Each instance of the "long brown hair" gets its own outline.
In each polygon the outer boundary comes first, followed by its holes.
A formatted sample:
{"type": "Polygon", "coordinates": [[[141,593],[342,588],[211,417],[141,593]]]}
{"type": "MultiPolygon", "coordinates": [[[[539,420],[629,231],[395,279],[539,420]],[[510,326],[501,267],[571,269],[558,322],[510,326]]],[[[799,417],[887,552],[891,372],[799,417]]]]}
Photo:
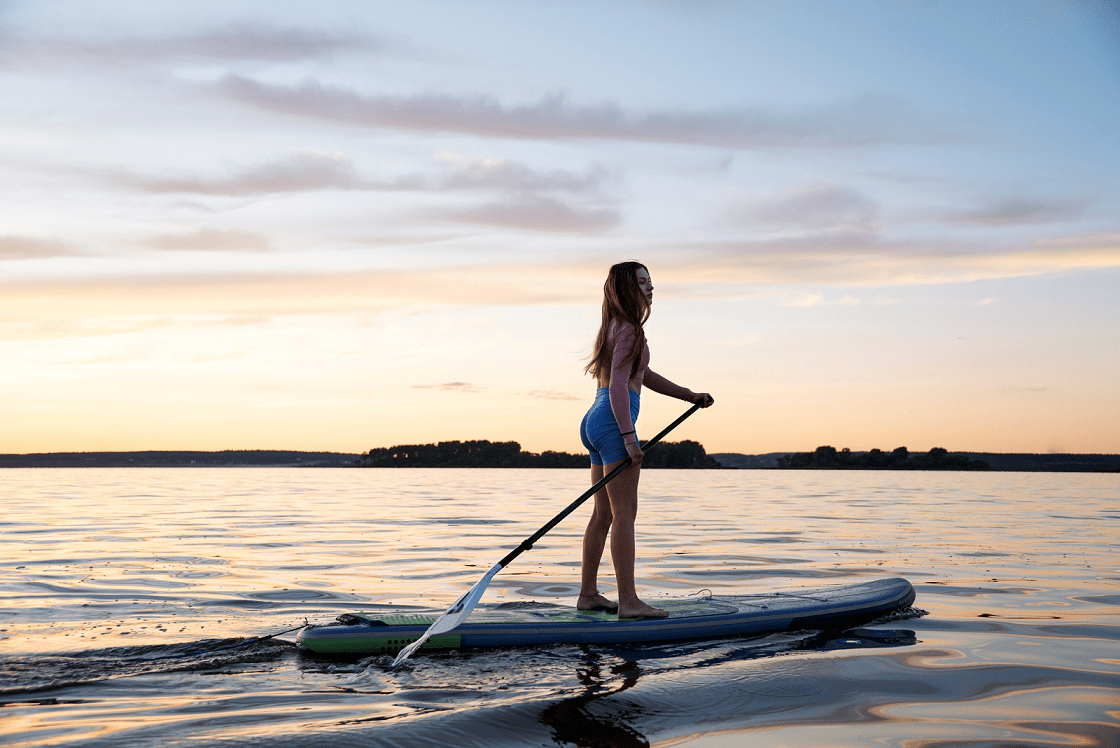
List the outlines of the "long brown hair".
{"type": "Polygon", "coordinates": [[[612,321],[632,324],[637,335],[636,344],[623,363],[631,366],[631,377],[635,376],[638,370],[645,344],[643,325],[650,315],[650,304],[638,285],[637,273],[638,269],[648,270],[644,264],[636,261],[626,261],[612,266],[605,281],[601,325],[597,335],[591,359],[584,371],[599,380],[601,374],[610,372],[613,350],[607,342],[612,321]]]}

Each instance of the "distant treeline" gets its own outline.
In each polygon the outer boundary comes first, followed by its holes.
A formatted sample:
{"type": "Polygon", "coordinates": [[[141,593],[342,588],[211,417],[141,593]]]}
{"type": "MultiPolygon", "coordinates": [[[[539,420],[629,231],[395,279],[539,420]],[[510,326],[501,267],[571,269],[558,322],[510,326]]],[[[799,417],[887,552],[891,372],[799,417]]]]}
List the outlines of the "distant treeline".
{"type": "Polygon", "coordinates": [[[268,450],[226,450],[222,451],[157,451],[6,454],[0,455],[0,468],[54,468],[177,467],[352,467],[359,458],[357,454],[268,450]]]}
{"type": "MultiPolygon", "coordinates": [[[[451,441],[420,445],[401,445],[388,448],[371,449],[361,460],[361,467],[403,467],[569,468],[586,468],[590,466],[589,455],[550,451],[539,453],[524,452],[518,442],[495,442],[477,440],[464,442],[451,441]]],[[[646,454],[641,465],[645,468],[720,468],[720,463],[706,454],[704,447],[697,442],[687,440],[679,442],[660,442],[646,454]]]]}
{"type": "Polygon", "coordinates": [[[778,458],[778,469],[887,469],[910,470],[989,470],[990,466],[986,461],[970,459],[967,455],[950,453],[942,448],[933,448],[927,453],[909,453],[906,447],[900,447],[890,452],[873,449],[868,452],[853,453],[847,447],[839,451],[830,446],[820,446],[814,452],[798,453],[778,458]]]}

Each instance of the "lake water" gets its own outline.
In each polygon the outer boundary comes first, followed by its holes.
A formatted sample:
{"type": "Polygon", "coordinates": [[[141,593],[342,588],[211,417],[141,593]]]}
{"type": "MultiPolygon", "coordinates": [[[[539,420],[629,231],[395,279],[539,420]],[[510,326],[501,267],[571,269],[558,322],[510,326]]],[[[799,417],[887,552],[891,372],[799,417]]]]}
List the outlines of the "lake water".
{"type": "MultiPolygon", "coordinates": [[[[798,633],[670,645],[586,646],[422,653],[395,670],[388,655],[347,662],[316,658],[287,645],[303,622],[326,623],[342,612],[448,606],[511,549],[586,489],[588,477],[580,470],[262,469],[11,469],[0,472],[0,739],[6,746],[646,746],[1118,746],[1120,738],[1120,474],[719,471],[644,471],[639,520],[639,589],[650,602],[700,591],[738,594],[902,576],[912,580],[923,616],[886,621],[841,634],[798,633]]],[[[579,543],[590,507],[584,506],[494,579],[482,603],[524,601],[571,602],[578,590],[579,543]]],[[[613,591],[608,559],[600,588],[613,591]]]]}

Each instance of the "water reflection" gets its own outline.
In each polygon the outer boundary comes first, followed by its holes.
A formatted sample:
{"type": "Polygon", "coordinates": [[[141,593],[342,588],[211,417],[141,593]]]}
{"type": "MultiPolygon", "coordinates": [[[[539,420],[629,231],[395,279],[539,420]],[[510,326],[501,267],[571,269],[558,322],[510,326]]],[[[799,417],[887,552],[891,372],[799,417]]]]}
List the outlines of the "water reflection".
{"type": "Polygon", "coordinates": [[[627,722],[643,712],[640,706],[627,704],[625,709],[607,709],[614,714],[594,715],[588,707],[595,701],[619,694],[635,686],[641,673],[640,665],[634,660],[622,660],[607,666],[602,655],[585,649],[583,655],[583,663],[575,670],[582,690],[579,694],[548,706],[539,716],[540,722],[552,728],[555,742],[587,748],[648,748],[651,743],[627,722]]]}
{"type": "MultiPolygon", "coordinates": [[[[749,685],[727,676],[726,667],[752,660],[797,652],[815,652],[912,646],[918,642],[914,631],[859,628],[842,632],[826,631],[799,637],[770,636],[741,645],[728,641],[595,649],[582,645],[575,672],[580,688],[575,695],[549,705],[539,714],[539,721],[551,728],[554,740],[559,744],[588,748],[648,748],[650,742],[633,724],[641,718],[657,716],[657,703],[665,697],[665,687],[679,682],[682,687],[673,697],[688,702],[688,685],[708,680],[704,671],[708,671],[713,680],[726,680],[727,713],[735,713],[740,692],[805,699],[819,693],[821,688],[808,679],[787,678],[780,684],[761,684],[753,677],[749,685]],[[637,686],[641,677],[646,673],[659,675],[652,693],[635,693],[632,698],[617,699],[619,695],[637,686]],[[689,655],[715,651],[714,656],[695,658],[689,655]]],[[[685,708],[694,707],[698,716],[704,713],[715,715],[723,710],[719,701],[708,698],[701,704],[684,704],[685,708]]]]}

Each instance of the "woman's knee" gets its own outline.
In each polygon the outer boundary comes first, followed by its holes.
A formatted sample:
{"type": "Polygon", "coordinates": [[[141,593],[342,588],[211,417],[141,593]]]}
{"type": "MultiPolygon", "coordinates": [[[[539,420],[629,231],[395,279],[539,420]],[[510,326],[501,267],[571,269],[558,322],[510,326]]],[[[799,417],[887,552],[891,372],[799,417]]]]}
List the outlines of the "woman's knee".
{"type": "Polygon", "coordinates": [[[609,529],[613,520],[613,511],[608,501],[596,501],[591,516],[590,522],[593,526],[601,528],[605,530],[609,529]]]}

